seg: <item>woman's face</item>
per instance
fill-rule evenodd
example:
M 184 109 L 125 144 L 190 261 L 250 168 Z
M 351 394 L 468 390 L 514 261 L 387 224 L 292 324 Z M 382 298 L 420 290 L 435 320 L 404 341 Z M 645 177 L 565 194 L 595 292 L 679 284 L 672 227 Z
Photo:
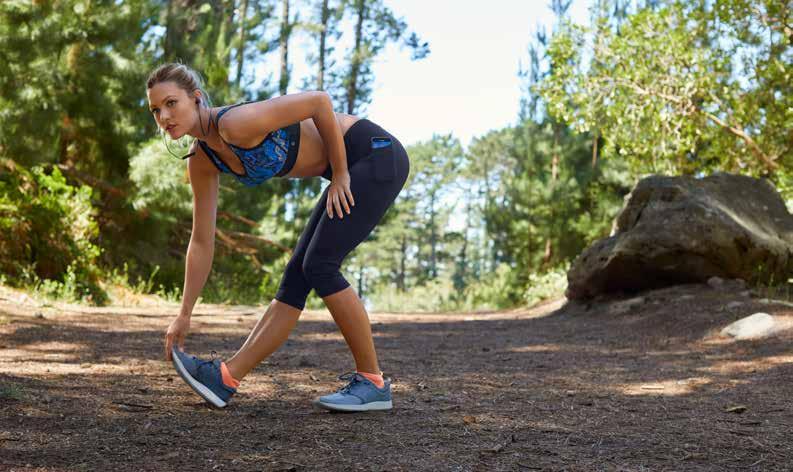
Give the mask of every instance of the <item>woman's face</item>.
M 178 139 L 192 130 L 195 125 L 197 114 L 196 97 L 190 98 L 187 93 L 173 82 L 161 82 L 147 90 L 149 107 L 158 126 L 163 129 L 174 139 Z

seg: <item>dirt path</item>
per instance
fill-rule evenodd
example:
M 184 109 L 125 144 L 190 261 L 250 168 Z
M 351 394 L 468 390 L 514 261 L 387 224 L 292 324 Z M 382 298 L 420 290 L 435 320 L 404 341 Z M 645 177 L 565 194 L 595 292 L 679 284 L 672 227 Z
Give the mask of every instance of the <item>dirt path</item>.
M 677 470 L 793 470 L 793 410 L 793 329 L 762 341 L 732 342 L 714 335 L 725 324 L 758 311 L 793 320 L 793 309 L 783 304 L 768 304 L 741 294 L 720 292 L 697 284 L 644 293 L 638 304 L 575 306 L 558 301 L 531 310 L 473 314 L 372 314 L 373 328 L 383 369 L 394 379 L 394 410 L 385 413 L 335 414 L 315 409 L 310 401 L 341 386 L 335 377 L 353 367 L 344 342 L 327 312 L 306 312 L 286 345 L 253 371 L 226 410 L 211 409 L 185 385 L 163 358 L 162 339 L 175 307 L 88 308 L 37 305 L 0 296 L 0 470 L 25 471 L 375 470 L 482 471 L 507 470 L 644 471 Z M 262 308 L 201 306 L 194 316 L 186 351 L 205 356 L 212 350 L 227 358 L 248 334 Z

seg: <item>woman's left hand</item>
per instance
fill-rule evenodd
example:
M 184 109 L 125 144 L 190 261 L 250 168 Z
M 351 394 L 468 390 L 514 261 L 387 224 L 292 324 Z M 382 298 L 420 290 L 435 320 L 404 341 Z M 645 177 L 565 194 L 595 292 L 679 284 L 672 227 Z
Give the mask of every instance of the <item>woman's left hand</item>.
M 328 195 L 326 205 L 329 218 L 333 219 L 333 210 L 335 208 L 340 218 L 343 218 L 343 214 L 342 207 L 348 215 L 350 212 L 350 207 L 356 205 L 350 189 L 350 176 L 348 171 L 343 173 L 333 174 L 332 180 L 329 186 Z

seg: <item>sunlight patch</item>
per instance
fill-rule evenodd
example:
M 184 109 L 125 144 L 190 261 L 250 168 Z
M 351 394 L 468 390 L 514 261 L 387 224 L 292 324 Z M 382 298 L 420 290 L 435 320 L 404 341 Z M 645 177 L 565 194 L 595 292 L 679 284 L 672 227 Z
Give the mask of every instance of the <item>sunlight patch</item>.
M 620 390 L 623 394 L 632 396 L 643 395 L 662 395 L 667 396 L 682 395 L 692 393 L 699 388 L 712 382 L 709 377 L 694 377 L 683 379 L 672 379 L 663 381 L 651 382 L 645 382 L 633 384 L 625 384 Z
M 724 361 L 708 367 L 703 367 L 699 370 L 712 373 L 726 374 L 747 373 L 758 371 L 765 371 L 780 365 L 793 363 L 793 356 L 789 355 L 780 355 L 776 356 L 772 356 L 746 361 Z
M 561 350 L 560 346 L 554 345 L 543 344 L 541 345 L 533 345 L 513 348 L 505 350 L 508 352 L 557 352 Z
M 43 342 L 28 344 L 25 347 L 26 350 L 33 350 L 41 352 L 75 352 L 83 350 L 87 347 L 86 344 L 69 342 L 53 341 L 45 341 Z

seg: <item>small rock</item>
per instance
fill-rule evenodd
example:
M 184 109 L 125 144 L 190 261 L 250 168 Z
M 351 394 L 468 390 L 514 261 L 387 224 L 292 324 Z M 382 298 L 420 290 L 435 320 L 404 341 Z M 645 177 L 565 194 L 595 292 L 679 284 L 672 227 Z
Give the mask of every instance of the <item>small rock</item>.
M 776 330 L 776 323 L 775 318 L 768 314 L 759 312 L 734 322 L 722 329 L 721 334 L 725 336 L 731 336 L 738 340 L 762 338 L 771 334 Z
M 764 298 L 757 300 L 761 303 L 766 304 L 777 304 L 793 308 L 793 303 L 782 300 L 779 300 Z
M 45 317 L 42 312 L 36 312 L 35 317 L 35 318 L 40 319 L 45 319 Z
M 731 309 L 736 308 L 743 305 L 743 302 L 738 301 L 734 301 L 732 302 L 731 302 L 726 305 L 726 309 Z
M 723 288 L 724 284 L 724 280 L 721 278 L 716 276 L 712 276 L 714 277 L 710 277 L 707 281 L 707 283 L 711 288 L 718 289 L 716 290 Z
M 615 315 L 620 315 L 629 312 L 634 308 L 645 303 L 645 297 L 635 297 L 635 298 L 613 303 L 609 306 L 609 310 L 610 314 Z

